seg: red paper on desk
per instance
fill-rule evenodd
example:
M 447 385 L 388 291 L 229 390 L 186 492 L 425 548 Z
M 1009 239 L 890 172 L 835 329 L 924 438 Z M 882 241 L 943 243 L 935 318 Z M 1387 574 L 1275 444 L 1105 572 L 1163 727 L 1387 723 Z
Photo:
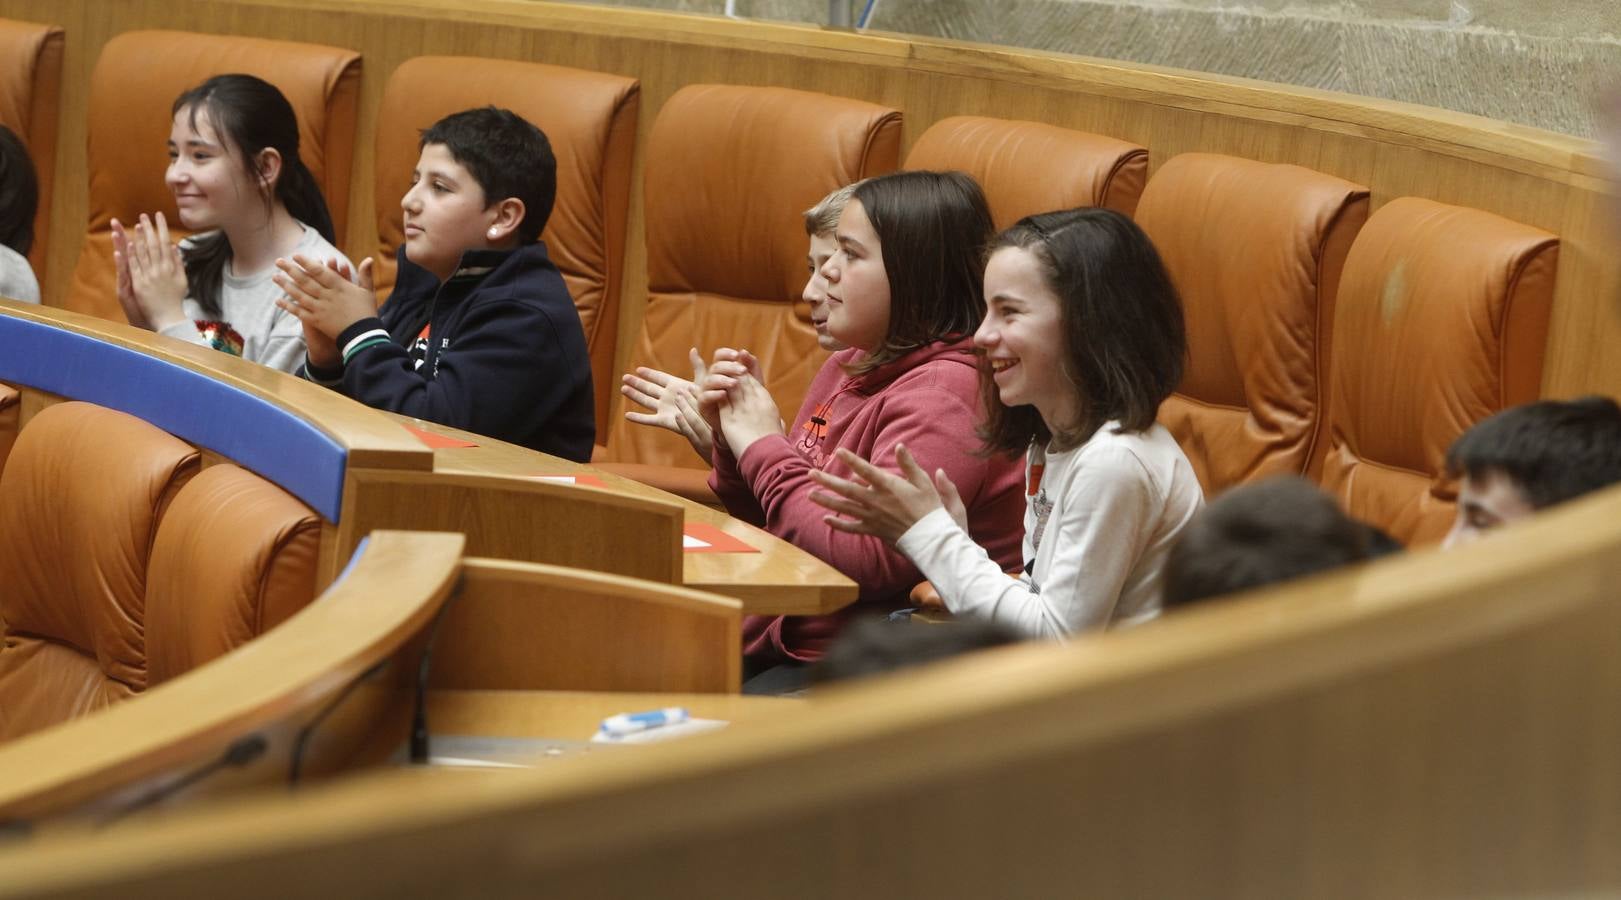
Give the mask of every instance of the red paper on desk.
M 532 480 L 542 481 L 579 486 L 584 486 L 602 489 L 608 489 L 608 485 L 597 476 L 588 474 L 581 475 L 530 475 L 525 477 Z
M 716 526 L 704 523 L 687 522 L 684 526 L 683 550 L 688 553 L 709 552 L 759 552 L 758 549 L 726 533 Z
M 408 426 L 402 426 L 412 434 L 427 447 L 435 449 L 448 448 L 459 448 L 478 447 L 476 443 Z

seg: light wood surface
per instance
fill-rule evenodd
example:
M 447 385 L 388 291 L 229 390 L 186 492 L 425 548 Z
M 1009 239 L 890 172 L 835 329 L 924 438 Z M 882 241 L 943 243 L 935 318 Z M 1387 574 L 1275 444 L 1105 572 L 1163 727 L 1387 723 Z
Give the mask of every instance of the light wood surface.
M 686 708 L 692 717 L 722 720 L 734 724 L 754 724 L 802 712 L 806 705 L 798 700 L 733 694 L 498 690 L 432 690 L 428 696 L 427 714 L 431 729 L 435 734 L 522 738 L 539 738 L 581 741 L 590 739 L 604 718 L 623 713 L 678 706 Z
M 267 739 L 267 751 L 244 773 L 226 771 L 227 780 L 284 780 L 298 730 L 375 666 L 396 654 L 430 622 L 450 591 L 460 567 L 463 541 L 458 534 L 378 533 L 348 576 L 283 625 L 230 653 L 128 701 L 0 746 L 0 821 L 63 813 L 94 798 L 104 812 L 134 802 L 180 773 L 212 762 L 234 741 L 256 732 Z M 327 743 L 307 763 L 311 769 L 340 763 L 348 750 Z M 355 737 L 373 740 L 370 724 L 349 722 L 344 726 Z
M 631 497 L 679 505 L 685 521 L 710 525 L 754 548 L 760 552 L 683 553 L 681 583 L 686 587 L 740 599 L 745 614 L 804 615 L 833 612 L 854 601 L 858 592 L 855 583 L 819 559 L 762 530 L 705 505 L 596 468 L 444 426 L 400 418 L 414 428 L 478 444 L 473 447 L 435 448 L 434 473 L 531 477 L 539 475 L 588 475 L 600 479 L 608 490 Z M 629 537 L 607 552 L 626 555 L 642 552 L 640 538 Z M 470 552 L 484 555 L 534 559 L 517 553 L 499 553 L 474 547 Z M 601 565 L 586 566 L 612 572 Z
M 383 83 L 403 60 L 426 53 L 534 60 L 632 76 L 641 80 L 640 125 L 618 342 L 622 370 L 646 298 L 640 179 L 645 136 L 665 99 L 686 84 L 711 82 L 781 85 L 883 103 L 904 111 L 906 144 L 947 115 L 973 114 L 1035 120 L 1132 141 L 1150 147 L 1152 168 L 1179 153 L 1198 150 L 1299 164 L 1371 186 L 1374 208 L 1397 196 L 1412 195 L 1479 208 L 1557 233 L 1563 240 L 1544 393 L 1561 397 L 1591 390 L 1621 395 L 1621 356 L 1604 351 L 1621 340 L 1615 308 L 1621 287 L 1621 254 L 1605 194 L 1612 182 L 1593 142 L 1460 114 L 1387 101 L 1160 68 L 937 40 L 678 14 L 515 0 L 167 0 L 0 0 L 0 16 L 62 25 L 67 29 L 58 173 L 83 172 L 88 76 L 98 50 L 113 34 L 135 28 L 171 28 L 310 41 L 352 47 L 365 59 L 347 251 L 375 247 L 374 219 L 362 212 L 398 198 L 373 196 L 371 137 Z M 88 207 L 84 180 L 64 177 L 53 200 L 49 289 L 60 291 L 73 264 Z
M 467 689 L 638 691 L 725 693 L 738 691 L 741 668 L 741 604 L 729 598 L 646 581 L 579 570 L 486 559 L 466 560 L 458 595 L 436 632 L 431 685 L 437 687 Z
M 659 747 L 655 765 L 644 754 L 587 754 L 493 780 L 359 778 L 294 800 L 272 799 L 0 851 L 0 897 L 276 896 L 293 879 L 307 893 L 356 897 L 470 895 L 754 897 L 765 884 L 793 896 L 1119 896 L 1178 897 L 1609 896 L 1621 890 L 1621 777 L 1613 764 L 1621 741 L 1621 658 L 1613 649 L 1621 624 L 1621 488 L 1452 553 L 1420 552 L 1070 643 L 1008 648 L 834 691 L 787 715 Z

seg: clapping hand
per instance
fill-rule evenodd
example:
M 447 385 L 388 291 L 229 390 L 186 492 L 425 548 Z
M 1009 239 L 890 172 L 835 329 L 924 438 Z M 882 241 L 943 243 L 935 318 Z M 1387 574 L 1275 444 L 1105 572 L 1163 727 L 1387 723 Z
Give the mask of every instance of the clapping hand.
M 688 381 L 665 372 L 645 367 L 638 368 L 635 374 L 624 375 L 621 391 L 624 396 L 651 412 L 626 411 L 625 418 L 633 423 L 656 426 L 675 432 L 686 438 L 696 452 L 707 461 L 711 458 L 713 445 L 713 429 L 700 410 L 698 385 L 707 373 L 707 368 L 696 348 L 690 348 L 689 361 L 693 369 L 693 381 Z
M 892 544 L 919 520 L 934 510 L 944 507 L 958 526 L 967 529 L 967 512 L 957 489 L 943 469 L 937 469 L 932 477 L 924 471 L 904 445 L 896 444 L 895 457 L 901 469 L 901 476 L 886 471 L 842 448 L 837 451 L 836 458 L 850 468 L 859 480 L 845 479 L 821 470 L 811 472 L 812 479 L 827 490 L 812 491 L 810 498 L 834 513 L 824 517 L 824 522 L 840 531 L 877 536 Z
M 116 218 L 111 223 L 119 302 L 131 324 L 159 331 L 185 320 L 183 302 L 189 290 L 181 250 L 171 239 L 164 215 L 160 212 L 155 215 L 155 222 L 142 213 L 132 236 Z

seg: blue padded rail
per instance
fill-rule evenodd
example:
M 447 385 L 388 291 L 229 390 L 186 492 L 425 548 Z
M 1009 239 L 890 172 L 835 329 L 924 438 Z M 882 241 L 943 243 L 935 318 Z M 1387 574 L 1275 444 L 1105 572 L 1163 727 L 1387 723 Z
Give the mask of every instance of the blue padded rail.
M 0 380 L 126 412 L 195 445 L 212 450 L 284 488 L 331 522 L 339 521 L 347 451 L 340 443 L 298 416 L 255 395 L 201 373 L 127 348 L 20 318 L 0 315 Z

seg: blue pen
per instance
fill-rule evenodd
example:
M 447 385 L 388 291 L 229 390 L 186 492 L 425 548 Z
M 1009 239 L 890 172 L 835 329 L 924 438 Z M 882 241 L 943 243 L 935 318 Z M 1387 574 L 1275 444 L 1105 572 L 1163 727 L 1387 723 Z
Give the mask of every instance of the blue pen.
M 681 707 L 671 707 L 651 711 L 623 714 L 608 717 L 602 721 L 599 729 L 602 733 L 612 736 L 622 736 L 687 721 L 689 717 L 688 711 Z

